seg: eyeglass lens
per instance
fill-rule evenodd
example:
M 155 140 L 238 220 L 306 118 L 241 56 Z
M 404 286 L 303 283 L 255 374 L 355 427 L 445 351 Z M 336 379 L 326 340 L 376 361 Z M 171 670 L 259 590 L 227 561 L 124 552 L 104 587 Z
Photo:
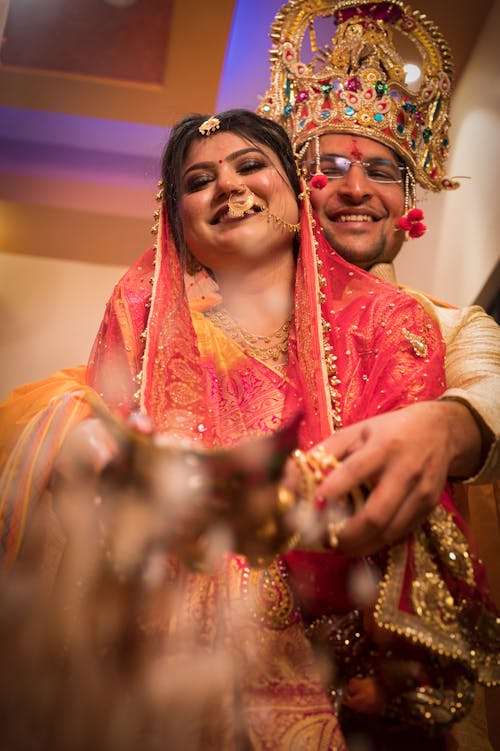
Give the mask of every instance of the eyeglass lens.
M 401 182 L 403 167 L 394 163 L 390 160 L 379 158 L 370 158 L 363 161 L 351 160 L 344 156 L 330 155 L 322 155 L 320 161 L 320 171 L 329 179 L 336 179 L 345 177 L 350 169 L 352 165 L 358 165 L 362 167 L 368 179 L 378 182 Z M 311 171 L 313 175 L 316 167 L 311 165 Z

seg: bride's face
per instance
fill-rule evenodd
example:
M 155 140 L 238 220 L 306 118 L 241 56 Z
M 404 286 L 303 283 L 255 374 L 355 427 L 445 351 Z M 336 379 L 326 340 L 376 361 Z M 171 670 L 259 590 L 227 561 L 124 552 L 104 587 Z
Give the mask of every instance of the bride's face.
M 180 196 L 180 213 L 186 245 L 196 258 L 215 272 L 234 269 L 243 264 L 258 265 L 271 254 L 293 253 L 293 233 L 278 222 L 271 220 L 268 212 L 290 224 L 298 223 L 297 200 L 277 156 L 267 146 L 251 142 L 231 132 L 224 132 L 193 141 L 183 167 Z M 232 196 L 238 198 L 246 194 L 250 191 L 255 197 L 241 217 L 231 217 L 228 213 L 228 199 Z

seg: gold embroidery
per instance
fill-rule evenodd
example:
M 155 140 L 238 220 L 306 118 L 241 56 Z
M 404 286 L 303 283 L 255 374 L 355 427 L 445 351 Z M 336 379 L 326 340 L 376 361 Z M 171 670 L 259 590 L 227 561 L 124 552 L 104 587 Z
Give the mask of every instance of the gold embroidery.
M 468 646 L 464 640 L 457 622 L 451 615 L 451 601 L 446 601 L 446 595 L 443 589 L 438 588 L 435 565 L 424 549 L 420 550 L 421 541 L 415 538 L 413 557 L 414 561 L 409 562 L 409 550 L 406 543 L 394 544 L 389 550 L 387 570 L 380 588 L 380 594 L 375 610 L 376 622 L 380 626 L 430 648 L 440 654 L 470 662 Z M 401 610 L 399 606 L 401 594 L 404 590 L 405 575 L 409 566 L 414 569 L 411 596 L 416 612 L 406 612 Z M 441 579 L 442 587 L 446 586 Z
M 343 701 L 345 686 L 353 676 L 361 677 L 379 674 L 383 666 L 395 665 L 394 661 L 399 662 L 399 669 L 404 670 L 405 657 L 394 648 L 396 643 L 391 640 L 384 646 L 373 641 L 364 629 L 362 613 L 353 610 L 346 616 L 337 616 L 333 614 L 317 619 L 307 626 L 306 633 L 320 660 L 324 660 L 326 656 L 335 669 L 328 677 L 327 691 L 337 714 Z M 427 727 L 435 725 L 441 728 L 458 720 L 469 710 L 473 700 L 473 674 L 458 663 L 453 663 L 435 653 L 429 653 L 425 661 L 425 667 L 430 683 L 423 685 L 414 683 L 408 672 L 408 682 L 400 684 L 400 691 L 385 702 L 384 716 L 407 722 L 411 717 L 411 723 Z
M 441 562 L 452 574 L 456 578 L 464 581 L 471 586 L 475 584 L 473 567 L 468 550 L 467 540 L 455 523 L 451 515 L 447 513 L 442 507 L 438 506 L 428 518 L 427 525 L 430 533 L 429 538 Z
M 285 629 L 300 618 L 297 610 L 293 594 L 287 579 L 286 567 L 280 559 L 275 559 L 271 565 L 264 569 L 250 569 L 248 579 L 249 594 L 252 598 L 255 606 L 255 618 L 268 627 L 274 629 Z
M 416 613 L 429 628 L 443 629 L 449 635 L 453 634 L 458 628 L 456 620 L 455 603 L 454 599 L 447 588 L 437 568 L 428 558 L 420 547 L 416 544 L 415 557 L 417 575 L 411 585 L 411 599 Z
M 475 586 L 472 562 L 465 549 L 461 530 L 454 528 L 453 516 L 440 507 L 430 515 L 431 534 L 421 529 L 415 533 L 411 547 L 404 543 L 392 546 L 389 550 L 387 570 L 380 588 L 380 594 L 375 611 L 376 621 L 379 626 L 427 647 L 437 654 L 459 660 L 476 672 L 478 680 L 487 686 L 500 680 L 500 619 L 483 606 L 467 597 L 468 587 Z M 400 599 L 405 587 L 405 578 L 411 571 L 410 597 L 414 612 L 403 611 L 400 607 Z M 444 564 L 457 582 L 456 592 L 464 592 L 454 598 L 447 585 L 438 564 Z M 448 557 L 450 552 L 455 553 L 455 558 Z
M 423 358 L 427 357 L 428 352 L 428 348 L 424 338 L 413 333 L 404 327 L 403 326 L 402 331 L 403 335 L 410 343 L 416 356 Z

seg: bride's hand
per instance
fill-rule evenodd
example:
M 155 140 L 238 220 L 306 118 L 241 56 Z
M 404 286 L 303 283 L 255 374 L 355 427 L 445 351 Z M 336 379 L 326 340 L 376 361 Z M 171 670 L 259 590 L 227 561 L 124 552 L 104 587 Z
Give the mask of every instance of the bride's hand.
M 68 433 L 62 445 L 54 464 L 53 477 L 55 482 L 73 483 L 98 476 L 104 467 L 117 455 L 119 447 L 118 443 L 101 419 L 92 417 L 82 421 Z

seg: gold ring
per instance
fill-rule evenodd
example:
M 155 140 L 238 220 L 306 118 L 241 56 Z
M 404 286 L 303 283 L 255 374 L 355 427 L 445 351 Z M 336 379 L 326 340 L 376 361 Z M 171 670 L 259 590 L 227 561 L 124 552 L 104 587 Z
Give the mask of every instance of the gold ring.
M 332 522 L 328 523 L 327 527 L 328 537 L 328 542 L 331 549 L 334 550 L 338 547 L 339 543 L 339 537 L 342 532 L 344 528 L 346 523 L 346 519 L 343 519 L 338 522 Z
M 293 453 L 292 457 L 301 475 L 301 481 L 300 496 L 307 501 L 312 502 L 318 486 L 332 470 L 338 467 L 342 463 L 332 455 L 327 453 L 323 446 L 318 446 L 307 453 L 297 448 Z

